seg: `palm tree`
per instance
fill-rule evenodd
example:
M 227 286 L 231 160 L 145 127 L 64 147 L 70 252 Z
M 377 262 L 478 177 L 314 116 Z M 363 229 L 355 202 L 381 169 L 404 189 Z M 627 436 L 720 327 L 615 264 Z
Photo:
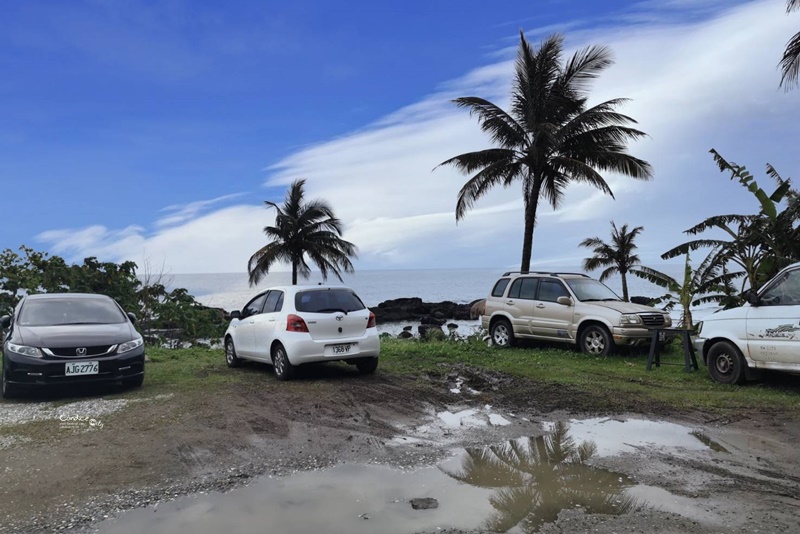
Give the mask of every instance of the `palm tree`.
M 561 204 L 564 191 L 571 182 L 588 183 L 613 197 L 610 187 L 598 171 L 609 171 L 644 180 L 651 179 L 652 169 L 647 162 L 626 153 L 627 142 L 647 135 L 626 125 L 637 123 L 633 119 L 615 111 L 626 99 L 613 99 L 587 108 L 588 84 L 613 62 L 608 48 L 594 46 L 579 50 L 562 66 L 563 36 L 554 35 L 543 41 L 535 51 L 522 34 L 517 60 L 509 113 L 481 97 L 462 97 L 453 101 L 458 107 L 465 108 L 478 117 L 481 129 L 488 134 L 496 147 L 459 155 L 445 161 L 440 165 L 451 165 L 464 174 L 472 176 L 459 191 L 456 208 L 456 221 L 461 220 L 474 203 L 496 185 L 510 186 L 516 180 L 522 181 L 522 197 L 524 205 L 524 235 L 521 270 L 528 272 L 532 253 L 533 236 L 539 201 L 545 198 L 555 209 Z
M 737 274 L 743 278 L 742 292 L 747 284 L 754 290 L 770 279 L 782 268 L 800 259 L 800 228 L 796 223 L 800 215 L 800 193 L 791 188 L 791 180 L 782 178 L 771 164 L 766 164 L 766 174 L 778 184 L 771 194 L 760 187 L 746 167 L 726 160 L 715 150 L 711 149 L 714 159 L 721 171 L 731 173 L 730 180 L 736 180 L 756 197 L 760 205 L 760 213 L 752 215 L 729 214 L 712 216 L 685 231 L 688 235 L 698 235 L 713 229 L 720 230 L 727 235 L 727 239 L 717 238 L 695 239 L 677 246 L 662 254 L 662 259 L 670 259 L 701 248 L 717 248 L 721 253 L 715 256 L 721 265 L 734 264 L 743 270 Z
M 619 273 L 621 277 L 623 297 L 623 301 L 629 301 L 629 296 L 627 282 L 627 274 L 631 267 L 640 263 L 640 258 L 634 252 L 637 248 L 635 238 L 644 230 L 642 226 L 635 227 L 629 233 L 627 223 L 618 229 L 613 221 L 611 221 L 612 231 L 610 245 L 598 237 L 588 238 L 581 242 L 580 246 L 593 249 L 594 257 L 584 259 L 583 266 L 584 270 L 591 271 L 601 268 L 606 268 L 599 277 L 599 281 L 604 281 L 614 274 Z
M 267 226 L 263 229 L 270 242 L 250 257 L 248 264 L 249 281 L 251 286 L 256 285 L 275 263 L 288 262 L 292 267 L 292 284 L 296 286 L 298 274 L 307 279 L 310 275 L 311 270 L 306 261 L 307 256 L 320 270 L 323 280 L 327 280 L 328 273 L 332 272 L 342 281 L 340 270 L 350 273 L 354 272 L 350 258 L 357 258 L 357 246 L 342 239 L 342 222 L 335 217 L 332 208 L 325 202 L 320 200 L 304 201 L 304 188 L 305 180 L 296 180 L 291 185 L 282 206 L 269 201 L 264 202 L 270 208 L 275 208 L 277 212 L 274 226 Z
M 800 71 L 800 31 L 788 41 L 783 57 L 780 62 L 782 74 L 780 86 L 785 85 L 787 90 L 797 84 Z M 800 9 L 800 0 L 787 0 L 787 14 Z
M 679 282 L 671 277 L 657 270 L 643 266 L 633 268 L 629 271 L 635 275 L 661 287 L 666 288 L 669 292 L 655 301 L 655 303 L 666 303 L 665 310 L 671 310 L 676 304 L 682 307 L 682 314 L 681 325 L 685 328 L 693 328 L 692 306 L 708 303 L 720 303 L 727 307 L 735 303 L 738 299 L 731 284 L 732 280 L 739 277 L 742 273 L 729 273 L 720 259 L 725 253 L 724 249 L 717 247 L 711 251 L 696 269 L 691 267 L 689 253 L 686 254 L 683 282 Z

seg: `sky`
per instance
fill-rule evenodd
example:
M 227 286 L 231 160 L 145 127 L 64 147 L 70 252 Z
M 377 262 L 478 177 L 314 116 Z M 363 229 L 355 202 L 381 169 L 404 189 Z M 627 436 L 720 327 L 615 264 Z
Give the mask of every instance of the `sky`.
M 160 265 L 171 273 L 244 272 L 250 255 L 267 242 L 261 229 L 275 220 L 263 201 L 281 202 L 291 181 L 304 177 L 308 197 L 327 199 L 345 226 L 344 238 L 359 246 L 355 269 L 472 268 L 517 268 L 521 257 L 523 219 L 520 187 L 493 189 L 457 224 L 454 213 L 457 192 L 468 178 L 438 164 L 454 155 L 491 146 L 476 120 L 450 102 L 458 96 L 480 96 L 506 107 L 520 30 L 535 44 L 555 31 L 565 35 L 568 54 L 593 43 L 611 47 L 616 61 L 594 84 L 589 104 L 623 96 L 632 99 L 621 111 L 636 119 L 648 137 L 629 146 L 632 154 L 653 164 L 654 180 L 645 183 L 605 173 L 615 199 L 581 185 L 570 185 L 558 210 L 543 206 L 534 238 L 533 266 L 578 265 L 588 252 L 577 245 L 588 236 L 609 237 L 611 221 L 645 228 L 638 242 L 643 263 L 659 268 L 661 253 L 686 240 L 683 231 L 710 215 L 758 211 L 752 195 L 717 169 L 708 151 L 714 147 L 729 160 L 748 166 L 764 189 L 772 189 L 763 167 L 769 162 L 786 178 L 800 165 L 797 129 L 800 117 L 800 90 L 780 90 L 778 63 L 787 40 L 800 29 L 800 14 L 786 15 L 784 0 L 589 0 L 382 2 L 265 1 L 141 0 L 18 1 L 5 2 L 0 33 L 0 162 L 4 223 L 0 227 L 0 250 L 26 245 L 79 262 L 85 257 Z

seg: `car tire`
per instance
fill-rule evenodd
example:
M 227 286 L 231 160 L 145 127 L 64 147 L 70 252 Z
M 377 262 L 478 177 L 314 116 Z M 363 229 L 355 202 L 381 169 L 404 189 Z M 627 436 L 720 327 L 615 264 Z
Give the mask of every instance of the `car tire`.
M 225 351 L 226 363 L 228 367 L 233 368 L 239 367 L 242 363 L 242 360 L 238 356 L 236 352 L 235 347 L 233 340 L 230 337 L 225 340 Z
M 2 398 L 9 399 L 16 397 L 18 393 L 17 387 L 7 382 L 7 373 L 5 369 L 3 369 L 2 378 L 0 378 L 0 394 Z
M 136 377 L 122 380 L 122 383 L 125 388 L 133 388 L 131 389 L 139 388 L 143 385 L 144 379 L 144 371 L 142 374 Z
M 501 348 L 513 347 L 515 343 L 515 339 L 512 327 L 509 321 L 505 319 L 500 319 L 493 323 L 490 330 L 490 337 L 493 344 Z
M 716 343 L 709 349 L 707 359 L 707 364 L 710 377 L 716 382 L 724 384 L 740 384 L 744 382 L 745 376 L 744 370 L 745 362 L 739 349 L 734 345 L 726 341 L 721 341 Z
M 285 349 L 281 344 L 276 344 L 272 352 L 273 369 L 277 378 L 282 381 L 286 381 L 291 380 L 294 376 L 296 367 L 291 364 Z
M 614 346 L 613 341 L 609 332 L 605 327 L 598 325 L 589 325 L 582 330 L 579 337 L 580 348 L 583 353 L 595 356 L 606 356 L 611 352 Z
M 366 358 L 362 358 L 356 362 L 356 366 L 359 373 L 363 375 L 371 374 L 375 373 L 378 366 L 378 357 L 370 357 Z

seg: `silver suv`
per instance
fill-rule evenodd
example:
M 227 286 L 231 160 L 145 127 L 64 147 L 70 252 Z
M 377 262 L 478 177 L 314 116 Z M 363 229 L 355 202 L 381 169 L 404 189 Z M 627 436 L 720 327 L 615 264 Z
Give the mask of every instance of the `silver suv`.
M 506 272 L 496 283 L 486 301 L 484 313 L 481 317 L 481 325 L 489 331 L 492 342 L 499 347 L 512 346 L 517 338 L 544 340 L 578 344 L 583 352 L 594 355 L 606 355 L 616 346 L 629 346 L 649 343 L 653 333 L 647 327 L 670 327 L 672 322 L 668 313 L 647 306 L 624 302 L 604 284 L 583 274 L 538 272 Z M 659 341 L 664 342 L 668 339 L 661 331 Z

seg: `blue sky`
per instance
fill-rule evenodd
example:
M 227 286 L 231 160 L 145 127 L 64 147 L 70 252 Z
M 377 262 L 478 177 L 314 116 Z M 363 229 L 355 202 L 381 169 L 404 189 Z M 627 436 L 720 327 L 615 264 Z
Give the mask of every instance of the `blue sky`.
M 578 187 L 569 188 L 563 210 L 543 214 L 535 236 L 534 261 L 575 265 L 583 255 L 576 244 L 589 235 L 607 236 L 608 220 L 646 226 L 641 245 L 644 257 L 657 267 L 658 254 L 682 240 L 680 232 L 710 214 L 756 209 L 748 193 L 717 172 L 707 152 L 712 146 L 758 175 L 767 161 L 788 177 L 800 163 L 797 147 L 800 91 L 780 92 L 776 66 L 785 43 L 800 26 L 800 16 L 787 16 L 782 0 L 547 1 L 477 2 L 245 2 L 77 0 L 5 3 L 0 28 L 0 166 L 5 222 L 0 228 L 0 248 L 16 248 L 23 243 L 77 260 L 92 254 L 108 260 L 154 261 L 174 272 L 243 272 L 249 255 L 264 242 L 259 229 L 272 221 L 261 200 L 281 200 L 287 184 L 298 177 L 307 178 L 309 196 L 327 198 L 347 225 L 346 235 L 361 251 L 357 268 L 504 267 L 517 265 L 521 246 L 521 204 L 517 189 L 492 192 L 457 226 L 453 215 L 456 193 L 466 178 L 448 169 L 430 170 L 449 156 L 488 145 L 474 121 L 448 103 L 450 98 L 475 94 L 504 104 L 520 28 L 535 42 L 553 30 L 566 33 L 568 47 L 607 43 L 618 61 L 596 84 L 596 100 L 626 96 L 635 99 L 626 109 L 652 137 L 631 147 L 631 152 L 652 162 L 656 171 L 654 183 L 644 184 L 609 176 L 617 201 Z

